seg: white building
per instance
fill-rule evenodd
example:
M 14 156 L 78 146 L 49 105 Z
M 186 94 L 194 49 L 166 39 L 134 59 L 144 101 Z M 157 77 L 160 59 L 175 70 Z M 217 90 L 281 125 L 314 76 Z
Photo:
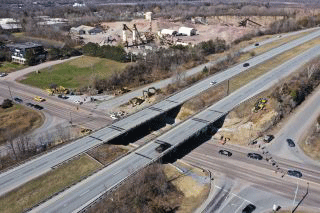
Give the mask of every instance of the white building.
M 73 7 L 84 7 L 86 5 L 84 4 L 79 3 L 75 3 L 74 2 Z
M 152 12 L 146 12 L 145 14 L 145 18 L 147 21 L 151 21 L 152 19 Z
M 78 27 L 72 27 L 70 30 L 71 33 L 81 35 L 85 34 L 89 35 L 93 35 L 99 33 L 103 32 L 101 31 L 103 30 L 97 27 L 94 27 L 82 25 Z
M 180 27 L 178 33 L 182 35 L 191 36 L 196 35 L 196 32 L 197 30 L 193 28 L 184 27 Z
M 17 20 L 10 18 L 4 18 L 0 19 L 0 29 L 7 31 L 13 32 L 17 32 L 21 30 L 22 28 L 20 24 L 19 24 Z
M 178 32 L 174 30 L 168 29 L 162 29 L 160 33 L 163 35 L 176 35 Z

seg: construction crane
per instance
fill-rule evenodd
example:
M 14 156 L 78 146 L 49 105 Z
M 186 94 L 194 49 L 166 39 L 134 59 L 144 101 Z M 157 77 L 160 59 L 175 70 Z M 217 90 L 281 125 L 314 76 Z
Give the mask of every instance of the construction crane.
M 242 26 L 242 27 L 246 27 L 247 25 L 247 23 L 248 21 L 259 26 L 263 26 L 262 25 L 249 19 L 250 18 L 245 18 L 245 19 L 239 22 L 239 27 Z

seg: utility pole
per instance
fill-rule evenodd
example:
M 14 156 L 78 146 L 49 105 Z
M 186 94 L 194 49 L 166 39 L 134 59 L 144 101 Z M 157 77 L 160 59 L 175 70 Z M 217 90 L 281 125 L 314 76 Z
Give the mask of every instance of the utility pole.
M 71 111 L 70 113 L 70 122 L 69 122 L 72 126 L 72 120 Z
M 229 78 L 227 81 L 227 97 L 229 94 Z
M 9 84 L 8 87 L 11 99 L 13 102 L 13 99 L 11 91 Z

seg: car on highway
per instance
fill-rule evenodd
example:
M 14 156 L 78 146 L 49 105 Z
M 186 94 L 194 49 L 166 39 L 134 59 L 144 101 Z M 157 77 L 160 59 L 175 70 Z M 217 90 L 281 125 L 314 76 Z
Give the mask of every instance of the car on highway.
M 34 107 L 34 104 L 33 104 L 29 102 L 25 104 L 27 105 L 25 106 Z
M 225 150 L 219 150 L 218 153 L 222 155 L 224 155 L 229 157 L 233 154 L 229 151 Z
M 17 97 L 16 98 L 15 96 L 14 101 L 18 103 L 22 103 L 23 101 L 23 100 Z
M 36 104 L 36 105 L 33 106 L 34 108 L 38 110 L 42 110 L 44 107 L 41 106 Z
M 160 153 L 171 147 L 171 144 L 167 143 L 168 142 L 164 142 L 158 146 L 155 150 L 159 153 Z
M 293 140 L 292 139 L 288 139 L 286 140 L 289 147 L 295 147 L 295 144 Z
M 35 101 L 40 102 L 44 102 L 45 100 L 45 99 L 39 96 L 35 96 L 34 99 Z
M 8 75 L 7 73 L 0 73 L 0 77 L 4 77 Z
M 68 99 L 70 97 L 60 94 L 56 97 L 63 99 Z
M 262 160 L 263 158 L 260 154 L 254 153 L 249 153 L 246 155 L 250 158 L 257 160 Z
M 259 46 L 259 45 L 258 41 L 256 44 L 255 42 L 255 46 Z
M 251 64 L 248 63 L 245 63 L 244 62 L 243 67 L 247 67 Z
M 212 81 L 211 83 L 210 81 L 210 85 L 213 85 L 217 83 L 216 81 Z
M 294 170 L 288 170 L 287 174 L 291 176 L 298 177 L 296 178 L 301 178 L 302 177 L 302 173 L 300 171 Z
M 252 204 L 248 204 L 242 211 L 242 213 L 252 213 L 256 208 L 256 206 Z

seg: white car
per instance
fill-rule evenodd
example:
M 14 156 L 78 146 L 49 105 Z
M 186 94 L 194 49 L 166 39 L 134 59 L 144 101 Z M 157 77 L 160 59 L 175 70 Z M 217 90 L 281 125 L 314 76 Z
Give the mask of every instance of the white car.
M 75 100 L 74 103 L 82 105 L 81 104 L 84 102 L 78 101 L 80 100 Z
M 8 75 L 7 73 L 0 73 L 0 77 L 4 77 Z
M 216 81 L 212 81 L 211 83 L 210 81 L 210 85 L 213 85 L 217 83 Z

